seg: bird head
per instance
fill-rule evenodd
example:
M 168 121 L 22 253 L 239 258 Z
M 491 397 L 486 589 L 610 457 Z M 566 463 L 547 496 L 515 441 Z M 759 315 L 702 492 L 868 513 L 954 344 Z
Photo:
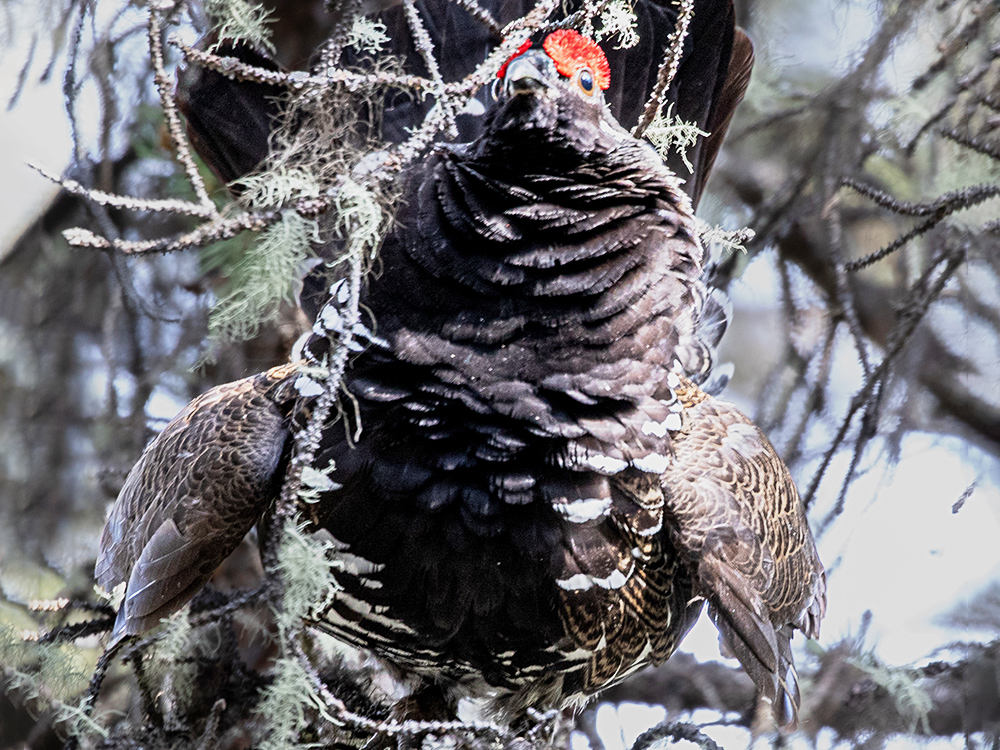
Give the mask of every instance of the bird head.
M 579 152 L 593 151 L 601 139 L 606 139 L 609 130 L 621 131 L 605 106 L 603 92 L 610 86 L 610 70 L 607 58 L 596 42 L 571 29 L 561 29 L 548 34 L 538 47 L 527 41 L 499 70 L 493 90 L 496 101 L 487 116 L 486 130 L 489 141 L 502 141 L 509 145 L 528 148 L 534 143 L 548 147 L 563 145 Z

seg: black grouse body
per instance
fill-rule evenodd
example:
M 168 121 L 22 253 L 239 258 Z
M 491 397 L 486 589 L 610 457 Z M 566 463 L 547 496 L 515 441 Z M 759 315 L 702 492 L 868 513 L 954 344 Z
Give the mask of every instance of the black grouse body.
M 512 720 L 531 707 L 572 707 L 645 665 L 669 658 L 706 603 L 723 639 L 770 701 L 779 724 L 794 725 L 800 696 L 789 643 L 794 628 L 816 638 L 825 607 L 825 580 L 800 499 L 785 466 L 763 434 L 741 412 L 702 389 L 727 320 L 703 280 L 705 260 L 687 192 L 651 148 L 619 128 L 604 100 L 611 68 L 597 44 L 572 30 L 557 30 L 535 48 L 523 48 L 500 70 L 497 100 L 472 143 L 439 147 L 406 173 L 393 229 L 379 251 L 380 272 L 366 280 L 360 303 L 373 322 L 346 367 L 342 419 L 325 427 L 313 467 L 329 471 L 330 485 L 300 508 L 315 532 L 329 540 L 338 588 L 319 626 L 444 692 L 452 705 L 463 696 L 490 698 L 494 709 Z M 96 574 L 105 589 L 127 582 L 113 638 L 141 633 L 184 605 L 269 506 L 284 476 L 294 417 L 318 391 L 307 369 L 289 365 L 209 391 L 187 407 L 146 450 L 131 473 L 106 525 Z M 325 284 L 305 360 L 323 364 L 343 325 L 344 281 Z M 725 3 L 730 44 L 743 45 L 716 86 L 731 113 L 745 86 L 753 51 L 740 31 L 733 35 L 731 3 Z M 728 116 L 712 106 L 707 117 L 724 131 Z M 722 133 L 704 151 L 710 164 Z
M 668 419 L 671 367 L 704 374 L 710 362 L 702 317 L 707 297 L 700 281 L 703 260 L 686 196 L 653 151 L 604 118 L 602 109 L 569 93 L 542 88 L 513 93 L 494 111 L 479 142 L 440 149 L 410 177 L 394 233 L 382 244 L 380 277 L 371 280 L 361 302 L 374 313 L 380 340 L 352 362 L 344 383 L 358 400 L 362 436 L 355 447 L 341 440 L 325 445 L 317 464 L 333 459 L 340 488 L 315 506 L 314 517 L 358 562 L 358 573 L 341 574 L 344 594 L 328 618 L 337 634 L 428 673 L 482 675 L 490 685 L 508 687 L 567 678 L 556 692 L 581 698 L 646 661 L 666 658 L 687 628 L 668 625 L 688 621 L 700 610 L 670 542 L 657 537 L 664 504 L 611 485 L 620 474 L 628 487 L 655 483 L 669 452 L 666 441 L 643 426 Z M 606 644 L 597 656 L 589 651 L 603 638 Z

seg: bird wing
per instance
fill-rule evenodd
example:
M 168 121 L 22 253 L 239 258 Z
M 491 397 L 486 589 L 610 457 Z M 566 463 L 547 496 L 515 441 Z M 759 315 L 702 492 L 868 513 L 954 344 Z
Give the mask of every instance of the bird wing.
M 108 591 L 126 581 L 126 590 L 111 640 L 142 633 L 182 607 L 207 581 L 217 566 L 231 553 L 270 503 L 278 485 L 289 432 L 286 414 L 277 395 L 278 388 L 290 379 L 296 367 L 286 365 L 255 376 L 213 388 L 190 403 L 145 450 L 127 478 L 105 525 L 95 572 L 98 584 Z
M 671 655 L 701 613 L 702 600 L 694 597 L 686 563 L 659 532 L 663 521 L 664 498 L 656 475 L 629 468 L 613 477 L 592 474 L 583 476 L 568 495 L 576 500 L 553 503 L 561 516 L 562 558 L 556 564 L 562 622 L 575 647 L 585 652 L 580 692 L 588 696 L 617 682 L 648 662 L 660 664 Z
M 666 503 L 665 527 L 675 546 L 688 558 L 696 581 L 695 592 L 709 600 L 710 612 L 725 642 L 773 705 L 774 715 L 781 725 L 794 724 L 799 704 L 799 691 L 789 643 L 793 627 L 815 639 L 825 610 L 825 573 L 819 560 L 803 506 L 789 472 L 764 434 L 732 405 L 711 398 L 684 380 L 679 394 L 685 405 L 683 429 L 672 437 L 674 460 L 662 477 Z

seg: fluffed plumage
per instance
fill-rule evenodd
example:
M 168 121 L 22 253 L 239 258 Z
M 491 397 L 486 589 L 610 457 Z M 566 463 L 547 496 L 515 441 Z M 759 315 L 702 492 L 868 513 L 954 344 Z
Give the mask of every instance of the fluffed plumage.
M 699 388 L 711 372 L 713 350 L 725 326 L 720 304 L 703 283 L 705 254 L 696 233 L 690 196 L 653 150 L 621 129 L 606 105 L 592 47 L 579 37 L 539 41 L 504 68 L 500 96 L 470 144 L 440 147 L 406 174 L 395 226 L 380 250 L 382 273 L 364 286 L 361 303 L 374 314 L 378 331 L 351 360 L 343 382 L 356 401 L 350 441 L 342 423 L 324 430 L 315 465 L 335 465 L 335 485 L 302 510 L 315 529 L 333 541 L 338 589 L 320 627 L 444 688 L 452 701 L 466 695 L 489 697 L 497 711 L 513 718 L 530 706 L 575 706 L 647 664 L 661 663 L 673 652 L 707 602 L 725 641 L 772 704 L 779 724 L 794 724 L 800 698 L 788 641 L 795 627 L 815 638 L 825 606 L 825 579 L 794 483 L 770 443 L 744 415 Z M 295 371 L 282 368 L 213 390 L 193 403 L 151 444 L 127 480 L 104 535 L 97 579 L 104 586 L 129 581 L 115 636 L 140 632 L 184 603 L 266 509 L 283 475 Z M 734 107 L 752 53 L 714 55 L 726 73 L 708 77 Z M 338 297 L 334 286 L 305 352 L 310 359 L 323 360 Z M 723 127 L 732 114 L 706 109 Z M 728 44 L 743 44 L 730 27 Z

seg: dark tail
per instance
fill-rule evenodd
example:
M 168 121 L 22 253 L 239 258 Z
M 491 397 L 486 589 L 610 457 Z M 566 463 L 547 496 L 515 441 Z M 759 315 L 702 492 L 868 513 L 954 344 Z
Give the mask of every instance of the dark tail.
M 177 88 L 177 102 L 186 119 L 188 135 L 196 151 L 222 182 L 228 184 L 256 171 L 268 154 L 270 137 L 281 111 L 281 100 L 286 92 L 279 86 L 231 79 L 219 73 L 190 64 L 181 73 Z M 243 63 L 273 71 L 279 70 L 279 66 L 267 57 L 245 45 L 222 44 L 216 52 L 220 55 L 234 58 Z

